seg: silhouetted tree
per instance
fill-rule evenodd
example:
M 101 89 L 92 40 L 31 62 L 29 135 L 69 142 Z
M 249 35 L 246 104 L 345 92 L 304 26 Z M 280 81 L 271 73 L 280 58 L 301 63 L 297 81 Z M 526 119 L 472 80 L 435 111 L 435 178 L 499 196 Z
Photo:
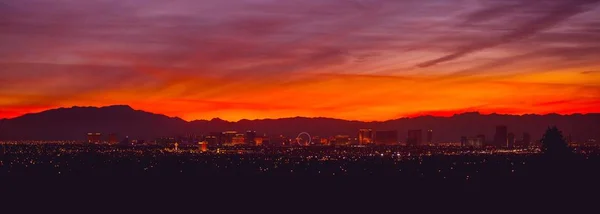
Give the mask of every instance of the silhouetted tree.
M 555 157 L 563 157 L 568 155 L 572 153 L 561 131 L 555 126 L 548 128 L 542 138 L 541 141 L 542 146 L 541 149 L 544 155 Z

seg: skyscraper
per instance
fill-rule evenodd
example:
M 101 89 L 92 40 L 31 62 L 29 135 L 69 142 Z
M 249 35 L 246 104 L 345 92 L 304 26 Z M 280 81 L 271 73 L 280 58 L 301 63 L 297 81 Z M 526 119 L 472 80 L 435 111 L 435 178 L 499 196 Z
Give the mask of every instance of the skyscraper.
M 525 132 L 524 134 L 523 132 L 523 146 L 528 147 L 531 145 L 531 137 L 529 133 Z
M 217 136 L 212 135 L 208 135 L 204 137 L 204 141 L 208 143 L 206 144 L 213 146 L 217 145 Z
M 433 130 L 429 129 L 428 131 L 427 129 L 427 138 L 426 140 L 427 144 L 431 144 L 429 145 L 433 144 Z
M 485 135 L 481 134 L 480 134 L 476 136 L 479 140 L 480 138 L 480 140 L 482 144 L 481 146 L 484 147 L 482 146 L 486 146 L 487 142 L 486 144 L 486 139 Z
M 336 135 L 335 138 L 335 144 L 336 146 L 349 145 L 350 143 L 350 137 L 347 135 Z
M 244 144 L 246 142 L 245 139 L 245 134 L 240 134 L 242 133 L 238 134 L 237 134 L 233 137 L 232 142 L 233 145 L 237 145 Z
M 398 143 L 398 132 L 394 130 L 390 130 L 386 131 L 377 131 L 375 132 L 374 141 L 376 144 L 383 145 L 393 145 Z
M 516 141 L 514 133 L 513 134 L 512 132 L 507 134 L 507 147 L 509 148 L 513 148 L 515 144 Z
M 109 136 L 109 140 L 108 143 L 112 145 L 114 144 L 118 144 L 119 142 L 117 134 L 113 133 L 112 132 Z
M 324 138 L 320 138 L 320 144 L 323 145 L 330 145 L 330 142 L 328 138 L 322 137 Z
M 224 139 L 225 141 L 224 134 L 221 132 L 212 132 L 208 134 L 210 135 L 205 136 L 204 140 L 210 145 L 208 146 L 220 146 L 224 144 Z
M 245 140 L 245 144 L 250 145 L 256 145 L 256 141 L 255 140 L 256 136 L 256 132 L 254 131 L 247 131 L 246 133 Z
M 468 141 L 466 136 L 461 136 L 461 140 L 460 141 L 461 145 L 459 146 L 464 147 L 468 146 L 468 142 L 466 141 Z
M 222 133 L 223 140 L 222 140 L 224 145 L 233 145 L 234 143 L 234 138 L 236 137 L 237 133 L 236 131 L 227 131 Z
M 484 138 L 481 137 L 481 135 L 479 135 L 475 137 L 470 137 L 462 136 L 461 139 L 461 146 L 466 147 L 476 148 L 480 148 L 483 147 L 484 143 Z
M 97 144 L 101 142 L 101 133 L 88 133 L 87 136 L 87 143 L 92 143 Z
M 422 144 L 422 130 L 409 130 L 408 133 L 408 137 L 406 143 L 408 145 L 413 146 L 417 146 Z
M 373 143 L 373 131 L 370 129 L 361 129 L 360 128 L 358 137 L 359 143 L 360 145 L 364 145 Z
M 205 141 L 201 142 L 198 143 L 199 149 L 202 152 L 204 152 L 208 151 L 208 143 Z
M 268 145 L 268 137 L 265 135 L 261 136 L 256 136 L 254 139 L 254 143 L 257 147 L 258 146 Z
M 508 142 L 508 135 L 507 126 L 501 125 L 496 127 L 496 131 L 494 137 L 494 146 L 499 147 L 503 147 L 507 146 Z

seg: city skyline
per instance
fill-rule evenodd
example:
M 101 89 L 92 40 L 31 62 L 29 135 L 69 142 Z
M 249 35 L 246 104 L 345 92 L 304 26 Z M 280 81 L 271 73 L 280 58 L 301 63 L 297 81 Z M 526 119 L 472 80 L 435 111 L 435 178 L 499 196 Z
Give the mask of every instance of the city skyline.
M 458 0 L 448 1 L 331 0 L 317 1 L 191 1 L 185 0 L 168 2 L 131 0 L 125 1 L 59 1 L 21 0 L 5 2 L 0 10 L 4 18 L 0 24 L 0 108 L 0 118 L 12 118 L 25 114 L 60 107 L 126 104 L 138 109 L 182 118 L 186 120 L 220 118 L 230 121 L 245 119 L 304 117 L 323 117 L 367 121 L 379 121 L 422 115 L 449 116 L 456 113 L 477 111 L 486 114 L 567 114 L 600 112 L 600 73 L 598 37 L 600 33 L 600 9 L 596 0 L 498 1 L 493 0 L 479 1 Z
M 128 136 L 139 139 L 152 139 L 159 137 L 197 134 L 205 134 L 213 132 L 238 131 L 237 136 L 231 135 L 232 140 L 235 136 L 238 142 L 242 142 L 241 137 L 246 134 L 258 136 L 262 134 L 273 136 L 283 135 L 294 138 L 298 133 L 307 132 L 312 136 L 331 137 L 338 135 L 347 135 L 355 137 L 361 132 L 365 143 L 370 142 L 383 142 L 392 143 L 388 136 L 393 136 L 403 142 L 408 138 L 412 139 L 413 144 L 428 143 L 432 138 L 436 141 L 456 141 L 462 136 L 473 137 L 482 134 L 494 140 L 494 128 L 500 126 L 511 127 L 501 134 L 505 136 L 510 132 L 516 135 L 526 132 L 539 136 L 545 127 L 555 125 L 562 127 L 570 135 L 581 141 L 599 138 L 597 130 L 600 114 L 550 115 L 526 115 L 522 116 L 472 113 L 457 114 L 450 117 L 438 117 L 428 116 L 371 122 L 352 121 L 340 119 L 295 117 L 291 118 L 258 120 L 243 120 L 232 122 L 217 119 L 189 121 L 156 113 L 143 111 L 126 106 L 111 106 L 102 108 L 90 107 L 61 108 L 1 121 L 0 139 L 29 140 L 66 140 L 81 139 L 84 133 L 90 133 L 119 134 L 121 138 Z M 496 145 L 507 145 L 507 139 L 499 139 Z M 412 131 L 416 137 L 408 137 Z M 320 140 L 314 139 L 315 143 Z M 246 131 L 257 131 L 251 133 Z

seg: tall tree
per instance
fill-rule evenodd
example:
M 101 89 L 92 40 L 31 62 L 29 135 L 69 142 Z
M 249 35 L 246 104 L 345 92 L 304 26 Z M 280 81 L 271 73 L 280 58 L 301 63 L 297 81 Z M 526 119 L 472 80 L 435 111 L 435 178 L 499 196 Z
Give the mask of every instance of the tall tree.
M 556 126 L 552 126 L 547 129 L 541 140 L 542 147 L 541 149 L 544 154 L 550 156 L 565 156 L 571 153 L 571 149 L 569 148 L 567 143 L 562 133 Z

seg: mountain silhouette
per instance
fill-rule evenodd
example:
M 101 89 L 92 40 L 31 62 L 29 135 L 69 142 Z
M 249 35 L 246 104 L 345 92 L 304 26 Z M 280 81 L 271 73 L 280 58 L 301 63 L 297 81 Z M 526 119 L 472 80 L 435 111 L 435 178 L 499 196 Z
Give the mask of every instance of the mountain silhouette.
M 55 109 L 33 114 L 29 114 L 5 121 L 4 125 L 0 131 L 0 139 L 21 140 L 85 140 L 87 132 L 114 133 L 118 133 L 121 137 L 128 136 L 135 138 L 143 138 L 157 136 L 168 135 L 181 131 L 186 133 L 189 123 L 179 118 L 174 118 L 142 111 L 135 110 L 128 106 L 121 105 L 96 108 L 97 107 L 81 107 L 63 108 Z
M 301 132 L 307 132 L 314 136 L 330 136 L 341 134 L 356 137 L 358 129 L 365 128 L 376 130 L 397 130 L 401 141 L 407 138 L 407 131 L 412 129 L 433 130 L 433 138 L 435 142 L 458 142 L 461 136 L 474 136 L 480 134 L 484 134 L 488 140 L 492 139 L 496 125 L 507 125 L 508 131 L 515 134 L 519 138 L 525 132 L 530 133 L 534 140 L 540 139 L 548 126 L 558 126 L 566 136 L 572 136 L 571 140 L 583 141 L 590 139 L 600 139 L 600 113 L 584 114 L 562 115 L 555 114 L 541 115 L 509 115 L 493 114 L 485 115 L 475 112 L 458 114 L 450 117 L 422 116 L 413 118 L 405 118 L 376 122 L 370 122 L 352 121 L 328 118 L 311 118 L 301 117 L 274 119 L 242 120 L 235 122 L 226 121 L 221 119 L 186 121 L 178 118 L 136 110 L 128 106 L 119 105 L 103 107 L 78 107 L 54 109 L 6 120 L 0 131 L 0 139 L 7 140 L 84 140 L 87 132 L 115 133 L 122 137 L 127 136 L 131 138 L 152 140 L 157 137 L 186 135 L 191 134 L 202 134 L 232 130 L 240 132 L 251 130 L 271 136 L 285 135 L 292 137 Z

